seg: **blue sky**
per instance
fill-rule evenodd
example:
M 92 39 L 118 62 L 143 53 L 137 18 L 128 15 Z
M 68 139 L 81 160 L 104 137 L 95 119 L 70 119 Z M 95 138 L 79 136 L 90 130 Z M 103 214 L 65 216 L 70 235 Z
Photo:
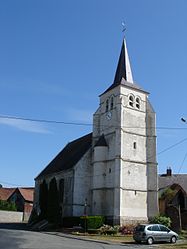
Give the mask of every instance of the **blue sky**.
M 187 125 L 179 121 L 181 117 L 187 118 L 187 29 L 186 0 L 89 0 L 57 0 L 51 1 L 43 0 L 2 0 L 0 6 L 0 115 L 71 122 L 92 123 L 92 116 L 99 104 L 98 96 L 112 84 L 119 56 L 123 36 L 121 23 L 125 21 L 127 29 L 126 34 L 127 45 L 134 79 L 139 85 L 150 93 L 150 100 L 157 114 L 157 155 L 159 173 L 163 173 L 169 165 L 175 173 L 187 173 Z M 67 143 L 91 131 L 92 126 L 82 126 L 42 123 L 0 118 L 0 182 L 5 186 L 34 186 L 34 179 L 41 171 Z

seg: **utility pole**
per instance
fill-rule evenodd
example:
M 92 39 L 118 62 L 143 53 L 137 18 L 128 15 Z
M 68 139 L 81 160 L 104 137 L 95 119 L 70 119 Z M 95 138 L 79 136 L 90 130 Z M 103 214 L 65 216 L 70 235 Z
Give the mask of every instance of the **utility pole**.
M 179 220 L 180 232 L 182 229 L 182 225 L 181 212 L 180 203 L 178 209 L 179 216 Z
M 88 206 L 87 202 L 87 198 L 85 198 L 84 206 L 84 210 L 85 222 L 84 227 L 85 233 L 86 235 L 87 227 L 87 204 Z

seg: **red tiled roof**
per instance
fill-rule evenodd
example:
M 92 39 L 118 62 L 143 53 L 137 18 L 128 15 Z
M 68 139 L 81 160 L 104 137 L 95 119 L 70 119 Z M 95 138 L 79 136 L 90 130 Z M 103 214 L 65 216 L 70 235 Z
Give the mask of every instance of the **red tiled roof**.
M 0 188 L 0 200 L 7 200 L 13 195 L 16 190 L 18 190 L 24 199 L 26 201 L 33 202 L 34 188 Z
M 4 201 L 8 200 L 8 199 L 16 189 L 17 188 L 0 188 L 0 200 L 6 200 Z
M 34 192 L 34 188 L 18 188 L 25 201 L 33 202 L 34 196 L 33 198 Z

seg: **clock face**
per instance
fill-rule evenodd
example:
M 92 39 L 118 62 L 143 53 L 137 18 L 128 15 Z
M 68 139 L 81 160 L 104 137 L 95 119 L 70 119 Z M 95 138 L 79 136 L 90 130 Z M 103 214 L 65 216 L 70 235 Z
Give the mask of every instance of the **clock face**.
M 112 113 L 110 112 L 109 111 L 106 115 L 107 119 L 110 120 L 112 116 Z

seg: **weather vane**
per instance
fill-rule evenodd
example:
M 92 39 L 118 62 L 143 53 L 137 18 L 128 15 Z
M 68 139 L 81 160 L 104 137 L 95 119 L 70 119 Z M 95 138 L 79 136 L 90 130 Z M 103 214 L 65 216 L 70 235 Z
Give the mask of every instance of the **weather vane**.
M 122 32 L 124 33 L 126 31 L 126 27 L 125 22 L 122 22 Z

